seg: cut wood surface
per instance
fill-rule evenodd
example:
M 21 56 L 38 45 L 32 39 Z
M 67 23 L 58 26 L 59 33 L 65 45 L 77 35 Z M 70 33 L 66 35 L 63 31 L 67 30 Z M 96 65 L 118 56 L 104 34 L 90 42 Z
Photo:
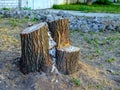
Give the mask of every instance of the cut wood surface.
M 33 72 L 38 71 L 45 71 L 45 73 L 48 69 L 49 67 L 49 70 L 51 66 L 51 62 L 50 57 L 48 53 L 49 44 L 48 41 L 48 31 L 45 23 L 39 23 L 41 24 L 34 25 L 26 29 L 22 32 L 21 31 L 20 37 L 21 35 L 21 48 L 22 52 L 21 59 L 20 63 L 22 72 L 25 73 Z
M 57 51 L 57 55 L 56 53 L 57 61 L 56 62 L 58 70 L 62 73 L 65 74 L 71 74 L 77 71 L 77 65 L 78 67 L 77 63 L 78 64 L 80 49 L 78 47 L 70 46 L 66 46 L 68 47 L 58 48 Z
M 50 31 L 51 31 L 51 34 L 54 40 L 57 44 L 57 48 L 60 48 L 65 46 L 69 46 L 70 44 L 70 40 L 68 35 L 69 35 L 68 31 L 69 32 L 68 28 L 69 30 L 68 26 L 69 27 L 68 23 L 68 19 L 59 19 L 59 20 L 48 22 L 48 26 Z

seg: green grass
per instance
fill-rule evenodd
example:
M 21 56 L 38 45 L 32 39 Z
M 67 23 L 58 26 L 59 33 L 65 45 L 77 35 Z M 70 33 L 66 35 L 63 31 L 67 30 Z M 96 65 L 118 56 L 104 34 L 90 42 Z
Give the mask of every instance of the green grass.
M 116 88 L 118 89 L 114 89 L 116 90 L 120 90 L 120 88 Z
M 118 3 L 120 3 L 120 0 L 118 0 Z
M 111 63 L 117 59 L 114 58 L 109 58 L 105 60 L 105 62 L 110 63 Z
M 71 4 L 69 5 L 54 5 L 53 8 L 56 9 L 69 10 L 81 11 L 88 12 L 99 12 L 112 13 L 120 13 L 120 5 L 99 5 L 95 4 L 91 5 L 77 4 Z
M 75 78 L 73 76 L 71 80 L 73 84 L 74 83 L 76 86 L 80 86 L 80 80 L 79 80 Z

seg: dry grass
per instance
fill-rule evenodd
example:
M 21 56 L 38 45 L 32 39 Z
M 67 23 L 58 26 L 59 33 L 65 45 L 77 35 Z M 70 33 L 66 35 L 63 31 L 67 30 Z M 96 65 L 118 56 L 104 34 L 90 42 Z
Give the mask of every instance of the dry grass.
M 98 69 L 99 68 L 92 67 L 84 63 L 79 61 L 79 71 L 76 73 L 71 75 L 70 77 L 74 77 L 79 80 L 80 80 L 81 84 L 80 83 L 81 89 L 88 90 L 109 90 L 117 88 L 112 84 L 115 83 L 111 80 L 108 80 L 108 79 L 104 77 L 104 72 L 103 71 Z

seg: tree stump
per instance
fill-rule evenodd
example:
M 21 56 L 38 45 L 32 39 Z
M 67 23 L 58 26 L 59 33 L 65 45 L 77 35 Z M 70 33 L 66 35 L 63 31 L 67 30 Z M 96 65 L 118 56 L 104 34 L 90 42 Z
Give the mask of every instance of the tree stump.
M 77 64 L 79 59 L 79 55 L 80 49 L 76 47 L 72 46 L 71 45 L 69 37 L 69 32 L 68 34 L 69 28 L 68 19 L 61 19 L 59 20 L 48 22 L 48 26 L 50 31 L 51 31 L 51 34 L 54 40 L 57 44 L 56 50 L 57 48 L 56 55 L 56 63 L 58 70 L 59 71 L 64 74 L 71 74 L 75 72 L 76 72 L 77 68 Z
M 57 51 L 56 55 L 57 59 L 56 57 L 57 60 L 56 61 L 57 67 L 60 72 L 64 74 L 71 74 L 77 71 L 78 64 L 79 56 L 80 49 L 76 47 L 72 46 L 66 46 L 68 47 L 58 48 Z
M 69 46 L 70 44 L 70 40 L 68 34 L 69 36 L 68 30 L 69 32 L 68 28 L 69 30 L 68 26 L 69 27 L 68 23 L 68 19 L 59 19 L 59 20 L 48 22 L 48 25 L 49 29 L 51 32 L 52 37 L 57 44 L 57 48 L 60 48 L 65 46 Z
M 22 51 L 20 63 L 21 68 L 22 72 L 26 74 L 30 72 L 41 71 L 45 71 L 45 72 L 49 69 L 51 68 L 51 61 L 50 57 L 48 53 L 49 44 L 48 43 L 48 31 L 45 23 L 41 23 L 30 27 L 26 29 L 22 32 L 20 33 L 21 39 L 21 51 Z

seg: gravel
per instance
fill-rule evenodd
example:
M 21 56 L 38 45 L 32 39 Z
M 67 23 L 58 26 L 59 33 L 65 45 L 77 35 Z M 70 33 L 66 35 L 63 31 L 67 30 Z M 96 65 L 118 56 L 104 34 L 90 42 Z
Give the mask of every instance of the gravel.
M 22 11 L 16 10 L 11 10 L 9 11 L 3 10 L 0 11 L 0 16 L 3 17 L 19 18 L 23 18 L 21 17 L 27 18 L 33 20 L 38 20 L 40 22 L 47 22 L 60 19 L 63 18 L 68 18 L 69 20 L 69 26 L 70 30 L 80 30 L 84 32 L 88 32 L 92 31 L 96 32 L 101 31 L 107 31 L 105 30 L 111 31 L 109 30 L 114 31 L 120 31 L 120 17 L 115 16 L 113 17 L 106 17 L 90 16 L 91 17 L 85 16 L 77 16 L 63 11 L 59 11 L 55 13 L 56 12 L 52 12 L 48 10 L 20 10 Z

